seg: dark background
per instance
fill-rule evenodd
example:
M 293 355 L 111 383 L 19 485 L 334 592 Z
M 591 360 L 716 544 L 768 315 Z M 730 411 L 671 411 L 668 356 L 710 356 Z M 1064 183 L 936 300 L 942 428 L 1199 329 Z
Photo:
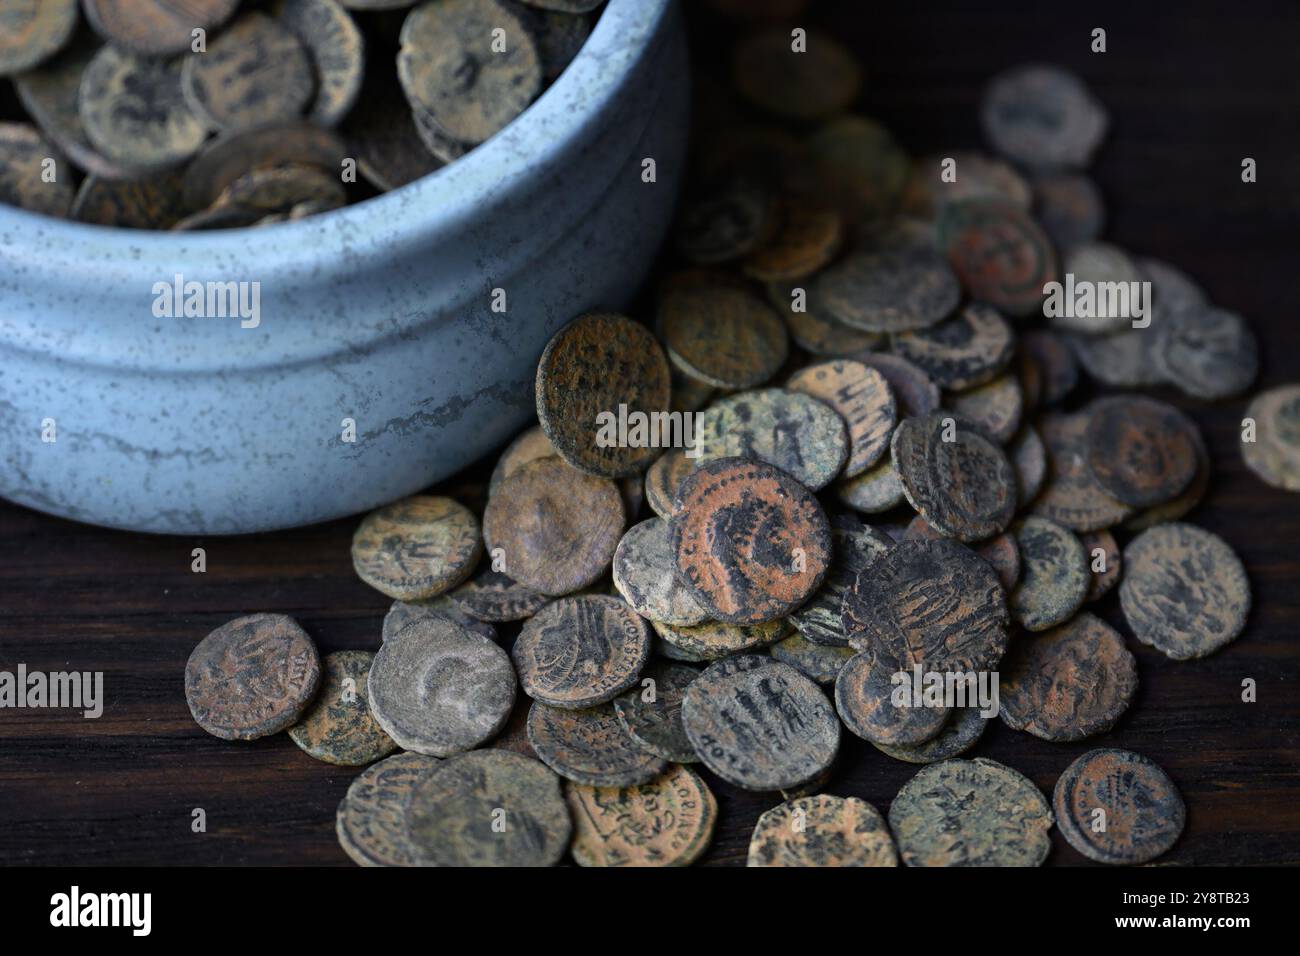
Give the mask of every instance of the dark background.
M 356 772 L 313 761 L 282 734 L 246 745 L 206 736 L 192 721 L 183 696 L 183 667 L 193 645 L 219 623 L 258 610 L 297 616 L 322 649 L 377 648 L 387 600 L 352 573 L 348 547 L 355 519 L 277 534 L 235 538 L 164 538 L 89 528 L 0 502 L 0 668 L 104 670 L 107 702 L 102 718 L 88 721 L 61 711 L 0 711 L 0 863 L 107 864 L 187 863 L 344 864 L 334 836 L 334 809 Z M 983 83 L 1001 68 L 1032 60 L 1060 64 L 1079 72 L 1111 112 L 1112 130 L 1092 172 L 1107 196 L 1111 241 L 1180 266 L 1200 282 L 1216 303 L 1245 314 L 1260 336 L 1265 365 L 1259 388 L 1300 380 L 1297 231 L 1300 220 L 1300 81 L 1294 58 L 1300 43 L 1300 6 L 1290 3 L 900 3 L 823 0 L 805 20 L 825 26 L 860 55 L 868 76 L 860 110 L 883 121 L 913 153 L 981 146 L 976 107 Z M 1155 393 L 1187 409 L 1205 431 L 1216 466 L 1209 496 L 1189 518 L 1226 538 L 1242 556 L 1251 577 L 1256 608 L 1241 639 L 1205 661 L 1174 662 L 1130 639 L 1142 681 L 1137 700 L 1115 731 L 1079 744 L 1050 744 L 995 724 L 970 754 L 997 759 L 1027 774 L 1048 794 L 1067 763 L 1094 746 L 1127 747 L 1152 757 L 1172 775 L 1189 804 L 1186 833 L 1161 864 L 1300 863 L 1300 664 L 1297 659 L 1300 498 L 1263 485 L 1240 462 L 1238 431 L 1246 398 L 1209 407 L 1161 389 Z M 918 767 L 893 761 L 847 733 L 830 793 L 862 796 L 882 810 Z M 707 774 L 721 807 L 709 863 L 743 864 L 753 822 L 780 798 L 737 791 Z M 729 29 L 695 0 L 689 0 L 696 61 L 705 70 L 726 63 Z M 1087 863 L 1054 832 L 1053 864 Z M 1258 160 L 1258 184 L 1242 184 L 1239 164 L 1246 155 Z M 1090 30 L 1107 29 L 1109 53 L 1090 54 Z M 190 573 L 191 548 L 207 548 L 208 573 Z M 190 833 L 191 810 L 206 809 L 208 833 Z M 1241 680 L 1258 682 L 1258 704 L 1241 703 Z M 1126 634 L 1113 594 L 1099 607 Z M 473 475 L 450 493 L 473 499 Z

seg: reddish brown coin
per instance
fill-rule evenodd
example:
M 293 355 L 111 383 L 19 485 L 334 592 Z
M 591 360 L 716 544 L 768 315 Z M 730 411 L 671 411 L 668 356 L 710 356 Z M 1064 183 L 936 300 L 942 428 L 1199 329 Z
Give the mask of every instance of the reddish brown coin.
M 1058 280 L 1059 268 L 1050 241 L 1025 210 L 1004 201 L 974 200 L 950 204 L 941 211 L 939 222 L 939 240 L 962 284 L 972 297 L 1013 315 L 1026 316 L 1039 310 L 1043 297 L 1044 284 Z
M 837 412 L 847 425 L 850 445 L 848 460 L 842 472 L 843 477 L 851 477 L 860 474 L 879 461 L 888 449 L 897 414 L 897 409 L 892 390 L 881 373 L 856 361 L 844 359 L 804 367 L 787 381 L 787 389 L 809 395 L 828 405 Z
M 911 673 L 900 669 L 887 658 L 869 653 L 858 653 L 842 667 L 835 680 L 835 705 L 842 722 L 856 736 L 874 743 L 891 746 L 914 747 L 937 736 L 947 719 L 948 709 L 943 706 L 928 706 L 922 701 L 916 701 L 911 691 Z
M 975 552 L 988 563 L 997 573 L 999 580 L 1009 593 L 1020 577 L 1021 565 L 1020 552 L 1014 535 L 1006 532 L 973 547 Z M 929 525 L 919 514 L 907 526 L 904 532 L 904 540 L 934 540 L 945 537 Z
M 1119 581 L 1122 571 L 1122 554 L 1113 535 L 1107 529 L 1079 535 L 1080 540 L 1084 545 L 1091 573 L 1087 602 L 1095 601 L 1110 591 Z
M 652 510 L 661 517 L 670 518 L 675 507 L 675 501 L 682 482 L 694 470 L 697 459 L 688 457 L 685 449 L 670 449 L 654 462 L 646 472 L 644 481 L 645 497 Z
M 1151 506 L 1174 498 L 1188 487 L 1197 472 L 1196 425 L 1174 407 L 1160 401 L 1134 396 L 1104 398 L 1090 406 L 1085 440 L 1088 450 L 1088 465 L 1094 478 L 1112 496 L 1129 505 L 1140 507 Z
M 1125 519 L 1134 509 L 1112 497 L 1096 480 L 1087 465 L 1088 450 L 1086 437 L 1088 418 L 1086 412 L 1071 415 L 1055 414 L 1044 416 L 1038 424 L 1038 430 L 1047 451 L 1049 474 L 1045 487 L 1030 507 L 1030 511 L 1048 518 L 1074 531 L 1093 531 L 1112 526 Z
M 1104 863 L 1134 865 L 1145 863 L 1167 852 L 1177 841 L 1186 822 L 1186 808 L 1178 789 L 1163 769 L 1141 754 L 1106 747 L 1086 753 L 1066 768 L 1055 786 L 1053 802 L 1058 827 L 1070 845 L 1089 858 Z M 1095 825 L 1103 819 L 1106 826 Z
M 673 290 L 662 302 L 660 320 L 662 332 L 670 360 L 688 375 L 719 388 L 752 388 L 770 379 L 783 366 L 788 353 L 788 337 L 782 320 L 761 298 L 745 289 L 727 285 Z
M 839 250 L 843 237 L 843 221 L 839 213 L 832 209 L 803 199 L 791 199 L 782 203 L 780 209 L 780 228 L 745 258 L 741 268 L 746 274 L 761 281 L 792 281 L 810 275 L 830 262 Z

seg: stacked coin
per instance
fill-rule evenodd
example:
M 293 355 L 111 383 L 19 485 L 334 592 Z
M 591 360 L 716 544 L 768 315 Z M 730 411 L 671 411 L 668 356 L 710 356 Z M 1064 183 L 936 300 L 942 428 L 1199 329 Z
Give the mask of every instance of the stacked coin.
M 213 229 L 276 223 L 321 213 L 402 186 L 455 160 L 514 120 L 559 75 L 585 42 L 600 0 L 401 0 L 274 0 L 241 4 L 239 0 L 191 0 L 185 4 L 133 0 L 0 0 L 0 77 L 11 77 L 29 122 L 0 122 L 0 202 L 99 225 L 151 229 Z

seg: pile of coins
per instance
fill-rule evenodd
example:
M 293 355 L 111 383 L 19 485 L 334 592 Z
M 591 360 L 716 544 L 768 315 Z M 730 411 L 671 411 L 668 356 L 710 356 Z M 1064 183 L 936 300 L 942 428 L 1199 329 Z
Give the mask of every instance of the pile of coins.
M 1252 598 L 1242 563 L 1224 540 L 1183 520 L 1207 492 L 1212 466 L 1197 424 L 1164 400 L 1128 392 L 1068 405 L 1085 371 L 1099 386 L 1171 384 L 1202 399 L 1238 393 L 1256 376 L 1255 340 L 1240 319 L 1212 306 L 1177 269 L 1099 241 L 1103 207 L 1081 168 L 1101 143 L 1107 114 L 1076 77 L 1052 68 L 1017 69 L 992 81 L 982 106 L 987 138 L 1000 157 L 971 150 L 912 162 L 883 126 L 846 110 L 860 93 L 860 69 L 831 38 L 809 30 L 801 53 L 786 30 L 762 30 L 739 40 L 732 93 L 703 83 L 693 173 L 674 241 L 680 262 L 658 281 L 649 325 L 609 311 L 578 315 L 547 344 L 536 371 L 537 423 L 500 454 L 479 513 L 445 496 L 417 496 L 373 512 L 357 528 L 351 555 L 360 578 L 393 599 L 378 654 L 326 658 L 325 688 L 353 681 L 351 702 L 316 688 L 321 668 L 300 630 L 277 616 L 244 618 L 209 635 L 192 657 L 186 683 L 196 720 L 218 736 L 245 738 L 283 729 L 317 758 L 355 764 L 403 748 L 359 775 L 337 811 L 339 842 L 362 865 L 556 864 L 568 852 L 579 865 L 687 865 L 706 849 L 719 809 L 707 781 L 779 795 L 752 832 L 750 866 L 1040 865 L 1054 824 L 1077 851 L 1101 863 L 1145 863 L 1170 849 L 1184 828 L 1185 804 L 1167 773 L 1143 755 L 1102 747 L 1064 765 L 1051 800 L 1017 770 L 985 758 L 963 759 L 994 719 L 972 699 L 898 700 L 899 675 L 1001 676 L 1000 722 L 1049 742 L 1080 741 L 1111 730 L 1135 701 L 1139 668 L 1122 635 L 1088 608 L 1115 588 L 1131 635 L 1177 661 L 1212 654 L 1242 633 Z M 1151 281 L 1156 292 L 1149 326 L 1076 318 L 1039 321 L 1045 286 L 1069 273 L 1092 282 Z M 825 795 L 845 730 L 894 760 L 923 765 L 883 814 L 862 799 Z M 1259 399 L 1267 422 L 1255 467 L 1294 478 L 1294 394 Z M 519 624 L 509 655 L 495 628 Z
M 43 213 L 108 226 L 149 229 L 214 229 L 267 224 L 303 218 L 403 186 L 461 157 L 512 121 L 564 70 L 586 40 L 600 0 L 428 0 L 409 10 L 415 0 L 192 0 L 184 4 L 134 0 L 0 0 L 0 77 L 10 77 L 27 116 L 18 122 L 0 114 L 0 201 Z

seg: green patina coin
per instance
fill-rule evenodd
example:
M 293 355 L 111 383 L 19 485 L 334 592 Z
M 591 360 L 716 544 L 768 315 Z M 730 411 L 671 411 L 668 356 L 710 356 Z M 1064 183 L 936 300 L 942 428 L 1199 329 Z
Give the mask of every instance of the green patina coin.
M 390 597 L 403 600 L 424 599 L 438 596 L 459 584 L 471 574 L 482 553 L 478 519 L 467 508 L 452 499 L 436 496 L 413 496 L 372 512 L 361 522 L 353 536 L 351 550 L 354 568 L 363 581 Z
M 802 637 L 815 644 L 830 647 L 847 647 L 848 641 L 843 629 L 841 611 L 845 592 L 852 587 L 858 576 L 877 558 L 893 547 L 893 541 L 880 531 L 864 524 L 853 515 L 838 515 L 831 518 L 832 556 L 830 568 L 820 589 L 800 608 L 789 619 Z
M 1085 601 L 1091 582 L 1088 557 L 1080 540 L 1067 529 L 1047 519 L 1031 516 L 1016 522 L 1013 531 L 1020 553 L 1022 573 L 1020 581 L 1009 593 L 1009 605 L 1013 619 L 1029 631 L 1042 631 L 1062 623 L 1072 617 Z
M 695 668 L 676 663 L 654 662 L 645 669 L 637 686 L 613 700 L 613 706 L 623 728 L 644 750 L 676 763 L 694 763 L 699 759 L 682 726 L 680 711 L 685 691 L 701 672 Z
M 794 634 L 773 645 L 770 652 L 775 659 L 790 665 L 822 685 L 833 683 L 841 669 L 856 652 L 846 646 L 829 646 L 811 642 L 800 634 Z
M 789 634 L 791 628 L 789 619 L 783 618 L 752 625 L 738 625 L 709 620 L 697 626 L 683 627 L 652 622 L 656 634 L 664 644 L 665 656 L 679 655 L 673 659 L 691 661 L 708 661 L 774 644 Z
M 321 761 L 344 766 L 359 766 L 368 764 L 395 751 L 397 746 L 374 719 L 369 707 L 368 677 L 375 654 L 354 650 L 331 653 L 324 658 L 324 678 L 314 702 L 298 722 L 288 730 L 288 736 L 305 752 Z

